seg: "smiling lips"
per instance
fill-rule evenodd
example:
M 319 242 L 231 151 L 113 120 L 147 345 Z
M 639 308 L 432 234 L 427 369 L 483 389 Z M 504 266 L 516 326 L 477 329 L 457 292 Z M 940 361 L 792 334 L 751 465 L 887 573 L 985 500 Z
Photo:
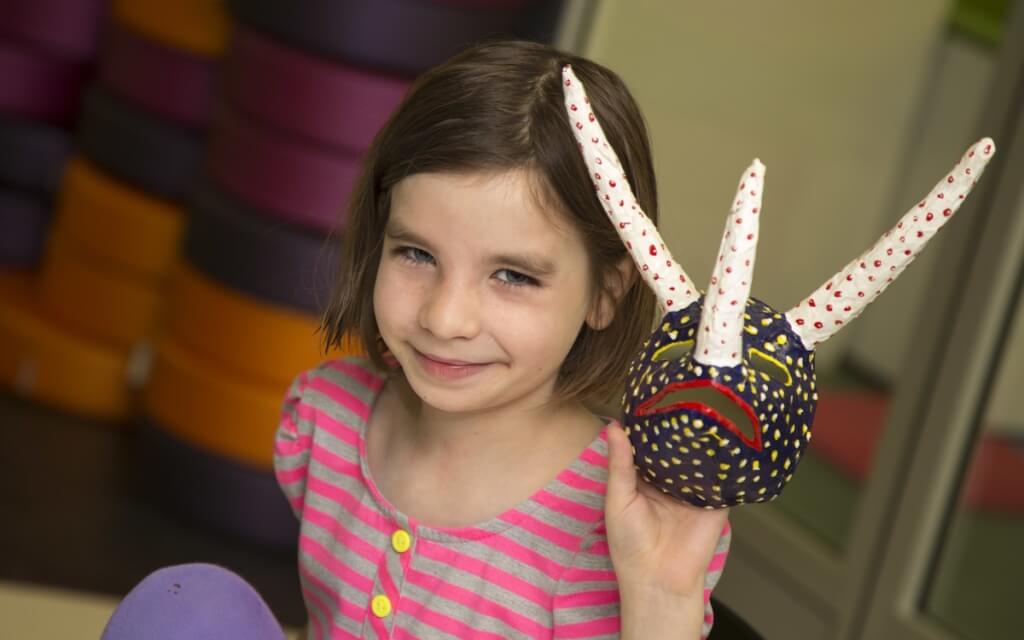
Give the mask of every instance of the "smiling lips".
M 418 362 L 424 371 L 434 377 L 446 380 L 456 380 L 468 377 L 480 372 L 489 365 L 441 358 L 425 354 L 414 350 Z
M 640 416 L 661 414 L 683 409 L 696 411 L 717 422 L 736 435 L 745 444 L 757 451 L 762 449 L 760 422 L 752 408 L 731 389 L 712 380 L 701 379 L 669 384 L 636 408 L 636 415 Z M 732 421 L 721 413 L 703 403 L 694 401 L 683 401 L 660 405 L 661 401 L 673 392 L 691 388 L 712 387 L 732 402 L 742 408 L 750 419 L 753 426 L 754 438 L 749 437 Z

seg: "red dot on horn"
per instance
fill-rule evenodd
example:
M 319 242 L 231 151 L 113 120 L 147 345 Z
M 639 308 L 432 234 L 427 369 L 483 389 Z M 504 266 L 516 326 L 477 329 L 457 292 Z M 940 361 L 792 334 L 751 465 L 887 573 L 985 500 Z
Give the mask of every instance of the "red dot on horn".
M 823 327 L 823 323 L 819 321 L 816 321 L 814 324 L 815 328 L 820 329 Z

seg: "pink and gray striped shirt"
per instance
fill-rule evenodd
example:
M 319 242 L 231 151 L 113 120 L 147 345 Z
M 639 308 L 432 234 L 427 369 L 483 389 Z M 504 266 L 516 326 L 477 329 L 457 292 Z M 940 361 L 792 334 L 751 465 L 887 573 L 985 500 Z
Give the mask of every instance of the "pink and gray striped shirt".
M 521 504 L 491 520 L 472 527 L 443 529 L 421 525 L 396 509 L 376 488 L 366 462 L 365 433 L 374 401 L 385 379 L 363 360 L 349 359 L 328 362 L 297 377 L 285 400 L 275 446 L 275 467 L 278 481 L 301 522 L 298 569 L 309 616 L 309 638 L 617 638 L 619 627 L 618 589 L 604 532 L 603 511 L 607 474 L 607 437 L 604 432 L 549 484 Z M 709 598 L 724 566 L 731 534 L 727 523 L 709 567 L 705 587 L 704 637 L 709 633 L 713 619 Z

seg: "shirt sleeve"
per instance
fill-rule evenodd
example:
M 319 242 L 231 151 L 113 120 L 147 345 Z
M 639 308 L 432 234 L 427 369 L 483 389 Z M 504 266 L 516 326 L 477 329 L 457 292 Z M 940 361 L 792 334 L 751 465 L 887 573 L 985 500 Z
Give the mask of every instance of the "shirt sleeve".
M 297 517 L 301 520 L 303 508 L 314 427 L 313 414 L 305 404 L 303 398 L 312 371 L 306 371 L 295 378 L 285 396 L 275 437 L 273 458 L 275 475 L 279 485 Z
M 701 639 L 705 640 L 709 635 L 713 625 L 714 619 L 713 609 L 710 600 L 713 590 L 719 581 L 724 570 L 731 542 L 731 523 L 726 522 L 721 533 L 715 550 L 709 563 L 705 577 L 704 596 L 704 620 L 702 626 Z
M 607 542 L 601 526 L 596 532 L 584 540 L 571 565 L 566 571 L 559 582 L 553 603 L 553 637 L 558 640 L 565 639 L 618 639 L 620 629 L 620 614 L 618 586 L 611 563 Z M 713 626 L 714 616 L 710 598 L 723 573 L 731 542 L 731 525 L 727 522 L 723 528 L 705 576 L 704 596 L 704 617 L 701 633 L 702 640 L 706 640 Z

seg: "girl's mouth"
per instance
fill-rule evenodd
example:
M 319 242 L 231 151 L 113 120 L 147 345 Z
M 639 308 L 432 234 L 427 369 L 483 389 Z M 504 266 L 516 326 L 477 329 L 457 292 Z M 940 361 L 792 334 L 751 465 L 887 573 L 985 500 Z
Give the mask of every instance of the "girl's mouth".
M 421 369 L 428 374 L 433 377 L 445 380 L 456 380 L 466 378 L 479 373 L 489 365 L 456 360 L 446 359 L 422 353 L 414 349 L 415 356 Z

